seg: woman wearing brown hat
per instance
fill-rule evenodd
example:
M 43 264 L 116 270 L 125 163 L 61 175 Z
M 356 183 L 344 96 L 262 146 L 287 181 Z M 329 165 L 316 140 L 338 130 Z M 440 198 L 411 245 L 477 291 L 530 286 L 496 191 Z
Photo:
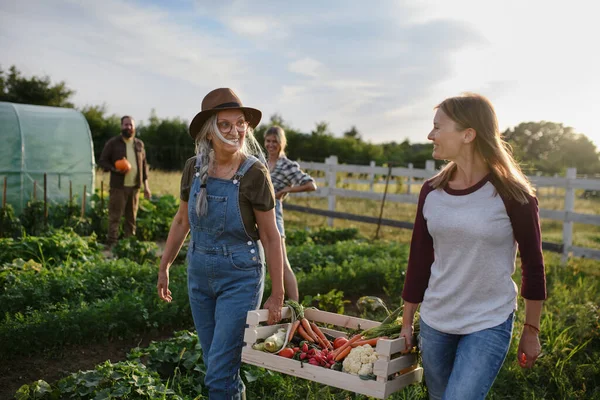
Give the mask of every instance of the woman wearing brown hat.
M 207 370 L 205 380 L 210 399 L 241 399 L 245 388 L 239 376 L 244 331 L 247 312 L 259 307 L 262 299 L 265 275 L 261 244 L 265 250 L 272 286 L 271 295 L 264 305 L 269 311 L 269 323 L 280 321 L 284 295 L 281 241 L 275 220 L 275 197 L 268 170 L 255 156 L 264 157 L 259 145 L 253 135 L 253 129 L 259 124 L 262 115 L 259 110 L 245 107 L 232 90 L 221 88 L 208 93 L 202 103 L 202 111 L 195 116 L 189 130 L 196 144 L 196 156 L 188 160 L 184 168 L 181 185 L 180 206 L 172 224 L 161 261 L 157 287 L 160 298 L 168 302 L 173 299 L 168 288 L 170 267 L 190 230 L 191 236 L 188 253 L 188 288 L 190 303 Z

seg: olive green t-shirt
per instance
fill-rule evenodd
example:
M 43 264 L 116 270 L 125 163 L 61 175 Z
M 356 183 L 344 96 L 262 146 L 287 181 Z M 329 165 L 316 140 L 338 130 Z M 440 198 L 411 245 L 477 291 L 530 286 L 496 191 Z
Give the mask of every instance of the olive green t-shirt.
M 269 211 L 275 207 L 275 198 L 273 186 L 267 168 L 260 162 L 255 162 L 245 174 L 240 181 L 239 192 L 239 205 L 242 218 L 246 232 L 255 240 L 259 239 L 254 210 L 263 211 Z M 194 156 L 186 161 L 182 176 L 180 190 L 180 200 L 188 202 L 195 172 L 195 165 L 196 157 Z

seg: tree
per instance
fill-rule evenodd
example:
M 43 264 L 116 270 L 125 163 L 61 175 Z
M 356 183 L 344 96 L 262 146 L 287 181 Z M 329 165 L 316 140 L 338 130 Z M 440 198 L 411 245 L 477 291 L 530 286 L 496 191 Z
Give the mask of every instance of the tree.
M 86 106 L 80 110 L 87 120 L 91 133 L 94 146 L 94 153 L 96 161 L 98 161 L 105 144 L 110 138 L 120 133 L 120 118 L 114 114 L 110 116 L 106 116 L 106 105 L 102 105 L 100 106 Z
M 355 126 L 352 126 L 349 130 L 344 132 L 343 135 L 343 136 L 347 138 L 359 140 L 359 141 L 363 139 L 362 138 L 359 132 Z
M 10 102 L 28 104 L 73 108 L 75 106 L 68 100 L 73 96 L 75 92 L 67 87 L 65 82 L 60 82 L 52 85 L 49 76 L 25 78 L 21 74 L 13 64 L 7 75 L 0 67 L 0 100 Z
M 188 132 L 188 123 L 179 118 L 167 119 L 159 119 L 153 109 L 150 116 L 148 125 L 139 126 L 137 130 L 137 134 L 144 142 L 146 150 L 148 162 L 151 167 L 166 170 L 181 170 L 185 164 L 186 160 L 195 154 L 194 144 Z
M 560 172 L 570 167 L 576 167 L 580 170 L 600 170 L 600 162 L 595 145 L 584 135 L 575 133 L 573 127 L 566 127 L 561 123 L 542 121 L 540 122 L 525 122 L 506 130 L 503 135 L 507 141 L 513 147 L 514 157 L 523 164 L 526 172 L 533 170 L 551 174 Z

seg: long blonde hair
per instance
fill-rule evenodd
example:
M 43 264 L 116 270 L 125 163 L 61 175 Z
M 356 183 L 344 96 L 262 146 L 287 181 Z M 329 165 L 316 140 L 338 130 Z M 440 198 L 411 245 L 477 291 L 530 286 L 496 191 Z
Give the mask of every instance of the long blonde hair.
M 205 216 L 208 208 L 206 185 L 209 168 L 214 164 L 214 150 L 211 143 L 207 138 L 210 133 L 214 138 L 218 129 L 216 113 L 206 120 L 200 131 L 196 137 L 195 145 L 196 149 L 196 156 L 199 160 L 200 170 L 199 169 L 201 187 L 197 197 L 196 210 L 198 216 Z M 263 164 L 267 163 L 261 147 L 253 134 L 254 130 L 252 127 L 248 126 L 243 144 L 239 151 L 246 157 L 250 155 L 255 155 Z
M 265 139 L 269 136 L 274 136 L 280 146 L 279 157 L 285 156 L 285 149 L 287 145 L 287 141 L 284 129 L 282 127 L 275 125 L 268 129 L 264 135 Z
M 481 95 L 473 93 L 466 93 L 460 96 L 447 98 L 434 108 L 442 110 L 451 119 L 455 122 L 457 130 L 473 129 L 476 133 L 475 142 L 475 149 L 482 157 L 489 167 L 497 181 L 496 190 L 501 196 L 515 200 L 522 204 L 528 204 L 528 196 L 535 196 L 535 191 L 512 155 L 512 150 L 510 146 L 502 137 L 499 131 L 497 117 L 493 106 L 487 98 Z M 452 160 L 435 176 L 429 181 L 435 189 L 446 187 L 458 167 Z

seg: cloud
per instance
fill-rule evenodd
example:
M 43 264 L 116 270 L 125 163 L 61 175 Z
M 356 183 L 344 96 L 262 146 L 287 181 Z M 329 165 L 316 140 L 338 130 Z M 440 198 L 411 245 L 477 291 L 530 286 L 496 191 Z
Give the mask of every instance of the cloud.
M 310 57 L 307 57 L 294 61 L 289 64 L 289 71 L 302 75 L 315 78 L 319 76 L 319 71 L 323 68 L 322 64 L 318 61 Z
M 212 88 L 224 86 L 234 88 L 246 104 L 257 106 L 267 115 L 277 112 L 301 130 L 309 131 L 316 121 L 328 121 L 333 132 L 342 132 L 355 124 L 365 138 L 379 141 L 405 134 L 415 138 L 415 126 L 430 118 L 431 108 L 439 99 L 435 89 L 453 78 L 452 61 L 455 54 L 482 44 L 486 40 L 468 25 L 441 16 L 434 19 L 418 18 L 418 8 L 391 0 L 378 2 L 377 7 L 365 7 L 364 2 L 356 0 L 314 1 L 287 3 L 275 1 L 214 1 L 178 2 L 168 7 L 159 2 L 148 3 L 113 0 L 91 3 L 78 0 L 56 0 L 51 4 L 42 0 L 0 3 L 0 43 L 6 55 L 5 62 L 14 63 L 26 73 L 48 74 L 55 80 L 64 80 L 78 92 L 75 99 L 78 104 L 98 104 L 106 101 L 110 111 L 147 116 L 153 107 L 160 117 L 180 116 L 187 120 L 198 110 L 202 97 Z

